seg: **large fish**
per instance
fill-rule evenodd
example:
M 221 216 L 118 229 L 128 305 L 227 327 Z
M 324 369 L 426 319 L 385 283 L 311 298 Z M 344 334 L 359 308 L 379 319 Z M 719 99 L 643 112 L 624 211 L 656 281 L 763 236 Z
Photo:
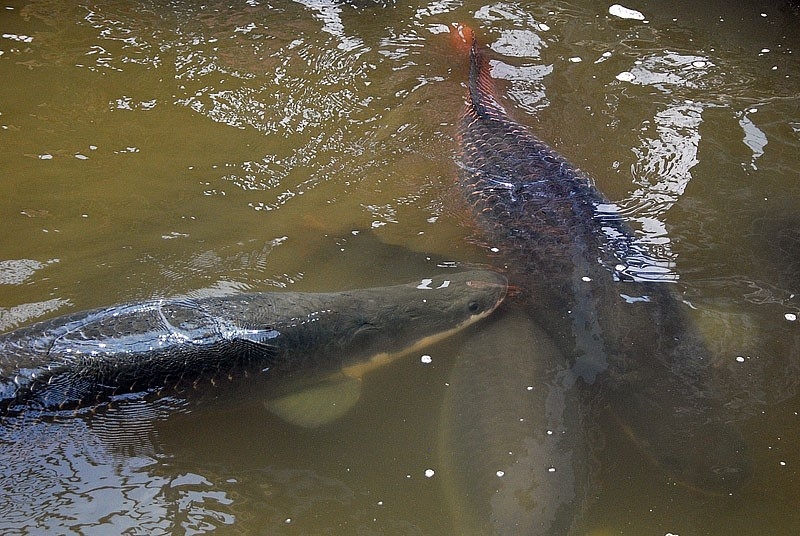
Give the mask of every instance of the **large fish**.
M 438 443 L 445 494 L 453 515 L 455 533 L 462 535 L 567 535 L 579 519 L 588 489 L 591 441 L 576 379 L 557 347 L 518 303 L 498 313 L 465 339 L 449 379 L 441 415 L 440 437 Z
M 445 337 L 490 314 L 506 296 L 506 279 L 489 270 L 447 274 L 404 285 L 329 293 L 276 292 L 193 299 L 185 298 L 150 301 L 75 313 L 34 324 L 0 336 L 0 416 L 17 415 L 33 409 L 44 412 L 98 406 L 122 400 L 188 396 L 213 384 L 262 385 L 270 409 L 289 421 L 313 427 L 342 415 L 359 397 L 361 375 L 368 370 Z M 327 400 L 320 408 L 319 398 Z
M 552 338 L 583 380 L 596 388 L 602 400 L 641 449 L 680 482 L 705 491 L 727 493 L 740 487 L 750 474 L 750 456 L 739 432 L 727 421 L 721 404 L 710 385 L 711 359 L 702 337 L 693 325 L 674 284 L 648 280 L 642 267 L 649 261 L 622 217 L 594 185 L 593 181 L 518 122 L 511 120 L 496 96 L 489 65 L 471 30 L 462 26 L 456 30 L 470 56 L 468 100 L 460 125 L 460 184 L 472 207 L 481 233 L 508 266 L 510 282 L 529 292 L 531 314 Z

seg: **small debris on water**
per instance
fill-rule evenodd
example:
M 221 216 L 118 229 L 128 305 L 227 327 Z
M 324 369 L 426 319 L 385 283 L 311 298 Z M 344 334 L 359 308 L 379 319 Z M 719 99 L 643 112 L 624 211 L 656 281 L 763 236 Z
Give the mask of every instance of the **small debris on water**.
M 639 11 L 627 8 L 618 4 L 613 4 L 615 5 L 610 6 L 608 11 L 610 15 L 625 19 L 640 20 L 644 20 L 645 18 L 643 14 Z
M 580 63 L 582 60 L 582 58 L 575 56 L 577 57 L 573 57 L 569 58 L 569 61 L 573 63 Z
M 596 64 L 601 63 L 605 61 L 613 55 L 610 51 L 605 51 L 594 63 Z
M 793 313 L 786 313 L 784 316 L 787 321 L 792 321 L 792 322 L 797 320 L 797 315 Z
M 429 364 L 432 362 L 432 358 L 431 356 L 426 354 L 421 356 L 420 361 L 424 364 Z
M 499 477 L 503 477 L 505 473 L 501 470 L 498 470 L 496 473 L 497 476 Z
M 426 469 L 424 473 L 425 475 L 425 477 L 429 478 L 433 477 L 435 473 L 434 470 L 430 469 Z
M 591 278 L 587 276 L 584 276 L 580 279 L 585 282 L 589 282 L 593 280 Z
M 43 160 L 49 160 L 53 158 L 53 155 L 52 155 L 48 153 L 43 153 L 45 154 L 40 154 L 38 157 Z
M 626 82 L 630 82 L 634 80 L 636 78 L 634 74 L 628 71 L 624 71 L 616 75 L 616 79 L 620 81 Z

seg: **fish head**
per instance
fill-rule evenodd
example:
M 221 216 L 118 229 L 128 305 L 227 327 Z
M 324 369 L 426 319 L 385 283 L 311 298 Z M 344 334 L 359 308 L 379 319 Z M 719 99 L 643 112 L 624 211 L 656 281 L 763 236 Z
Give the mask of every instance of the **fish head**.
M 360 308 L 357 313 L 350 316 L 352 320 L 349 325 L 342 326 L 346 332 L 347 359 L 344 368 L 346 374 L 359 377 L 366 371 L 381 365 L 397 357 L 420 349 L 439 341 L 490 315 L 506 297 L 508 287 L 506 278 L 497 272 L 482 270 L 452 273 L 425 278 L 409 284 L 365 290 L 368 294 L 353 302 Z
M 297 425 L 313 428 L 332 421 L 344 415 L 359 399 L 361 378 L 368 372 L 400 357 L 439 341 L 491 314 L 506 297 L 507 283 L 505 276 L 489 271 L 472 271 L 425 278 L 406 285 L 348 291 L 327 295 L 325 314 L 317 316 L 315 322 L 306 325 L 303 340 L 317 340 L 320 344 L 314 351 L 304 342 L 312 356 L 292 362 L 304 365 L 278 390 L 273 389 L 273 397 L 266 402 L 268 409 L 285 420 Z

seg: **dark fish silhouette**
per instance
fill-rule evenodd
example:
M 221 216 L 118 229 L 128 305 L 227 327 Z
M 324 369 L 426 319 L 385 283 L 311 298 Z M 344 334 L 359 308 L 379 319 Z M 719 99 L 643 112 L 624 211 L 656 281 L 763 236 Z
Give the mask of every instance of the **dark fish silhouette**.
M 598 390 L 599 396 L 642 450 L 679 481 L 704 491 L 725 493 L 739 488 L 750 474 L 750 456 L 743 438 L 727 420 L 710 383 L 711 358 L 673 284 L 649 280 L 647 253 L 638 246 L 626 222 L 585 173 L 577 169 L 525 127 L 509 118 L 496 96 L 488 64 L 469 27 L 454 29 L 470 56 L 468 100 L 458 131 L 460 142 L 460 185 L 473 209 L 481 234 L 508 266 L 510 283 L 524 288 L 534 320 L 545 329 L 582 378 Z
M 448 274 L 404 285 L 328 293 L 275 292 L 195 299 L 184 298 L 151 301 L 70 314 L 25 327 L 0 336 L 0 416 L 17 415 L 32 410 L 43 412 L 98 406 L 116 400 L 151 399 L 163 396 L 187 396 L 212 384 L 263 385 L 268 408 L 290 421 L 312 427 L 340 416 L 358 400 L 361 374 L 402 354 L 434 342 L 490 314 L 506 296 L 506 278 L 492 271 L 474 271 Z

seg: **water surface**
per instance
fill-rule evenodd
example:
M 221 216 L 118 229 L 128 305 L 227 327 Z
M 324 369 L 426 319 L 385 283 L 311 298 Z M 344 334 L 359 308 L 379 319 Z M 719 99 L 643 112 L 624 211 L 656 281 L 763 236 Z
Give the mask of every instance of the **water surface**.
M 609 15 L 610 3 L 588 1 L 387 3 L 251 2 L 5 2 L 0 13 L 0 249 L 0 328 L 5 330 L 56 314 L 158 296 L 268 290 L 332 290 L 408 281 L 449 262 L 492 264 L 491 251 L 476 236 L 454 186 L 455 123 L 462 107 L 466 64 L 450 46 L 445 26 L 458 20 L 473 25 L 487 46 L 507 110 L 595 178 L 597 186 L 624 209 L 641 239 L 672 273 L 717 354 L 720 388 L 754 452 L 753 481 L 731 496 L 717 497 L 691 492 L 651 465 L 612 422 L 603 422 L 593 453 L 599 467 L 579 530 L 591 534 L 791 534 L 800 530 L 800 403 L 800 296 L 800 101 L 798 11 L 792 2 L 636 2 L 644 20 Z M 352 413 L 333 425 L 312 431 L 295 428 L 266 413 L 261 404 L 212 404 L 191 414 L 117 418 L 39 424 L 22 432 L 4 432 L 0 455 L 0 526 L 4 532 L 93 533 L 448 534 L 452 529 L 442 496 L 436 445 L 439 409 L 459 340 L 430 348 L 430 364 L 414 355 L 366 378 L 364 397 Z

